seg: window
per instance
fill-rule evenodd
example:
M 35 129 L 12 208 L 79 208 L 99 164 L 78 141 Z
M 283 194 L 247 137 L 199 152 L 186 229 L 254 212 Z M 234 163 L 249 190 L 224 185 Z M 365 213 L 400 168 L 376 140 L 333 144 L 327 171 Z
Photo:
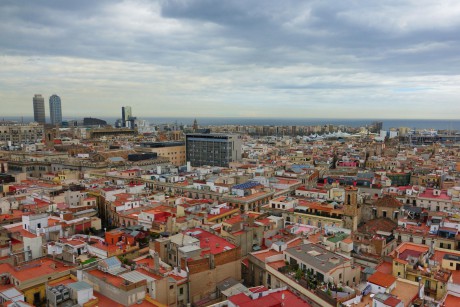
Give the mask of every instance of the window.
M 182 295 L 183 294 L 183 290 L 182 286 L 179 290 L 179 294 Z

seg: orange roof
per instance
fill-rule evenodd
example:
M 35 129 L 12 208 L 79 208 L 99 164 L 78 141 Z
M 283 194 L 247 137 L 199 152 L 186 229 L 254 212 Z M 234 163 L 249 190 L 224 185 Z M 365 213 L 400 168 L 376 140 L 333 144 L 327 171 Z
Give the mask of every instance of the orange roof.
M 0 272 L 8 272 L 17 279 L 23 282 L 32 279 L 36 278 L 38 276 L 45 276 L 49 275 L 51 276 L 56 273 L 63 272 L 69 270 L 73 268 L 73 266 L 65 265 L 59 262 L 55 261 L 51 259 L 41 259 L 26 263 L 28 264 L 22 268 L 20 267 L 13 267 L 8 264 L 0 264 Z M 55 267 L 52 267 L 54 263 Z
M 258 259 L 262 261 L 265 261 L 265 259 L 271 256 L 277 255 L 280 254 L 280 253 L 274 250 L 270 249 L 268 250 L 267 250 L 251 254 L 254 256 Z
M 48 226 L 54 226 L 60 223 L 62 221 L 52 218 L 48 218 Z
M 78 280 L 76 280 L 70 277 L 67 278 L 63 280 L 62 279 L 58 279 L 54 281 L 48 282 L 48 286 L 69 285 L 68 284 L 74 283 Z
M 8 231 L 12 233 L 18 232 L 20 233 L 22 237 L 33 238 L 37 238 L 38 236 L 33 234 L 26 230 L 22 228 L 22 225 L 20 225 L 10 228 L 8 228 Z
M 105 279 L 106 282 L 116 287 L 120 287 L 123 283 L 124 279 L 118 276 L 117 276 L 110 274 L 105 273 L 97 269 L 94 269 L 86 272 L 90 273 L 89 274 L 94 276 L 101 280 Z
M 105 296 L 98 292 L 94 291 L 93 294 L 94 296 L 98 298 L 98 305 L 101 306 L 122 307 L 125 305 L 123 305 L 118 303 Z
M 238 215 L 234 216 L 230 218 L 229 218 L 222 222 L 224 223 L 232 225 L 240 222 L 243 221 L 242 217 L 241 215 Z
M 448 294 L 444 302 L 443 306 L 448 307 L 457 307 L 460 303 L 460 297 L 457 297 L 450 294 Z
M 392 274 L 392 263 L 388 262 L 383 262 L 375 268 L 377 272 L 378 271 L 387 274 Z
M 286 262 L 284 260 L 280 260 L 278 261 L 270 262 L 269 265 L 273 268 L 277 270 L 282 267 L 286 266 Z
M 379 271 L 376 272 L 368 278 L 368 282 L 387 288 L 394 284 L 397 279 L 393 276 L 392 275 L 383 273 Z
M 287 243 L 288 247 L 289 248 L 297 246 L 301 244 L 303 244 L 303 239 L 299 237 L 298 237 Z
M 452 277 L 453 283 L 458 285 L 459 283 L 460 285 L 460 271 L 456 270 L 453 270 L 452 273 Z
M 396 258 L 393 260 L 395 261 L 402 264 L 407 264 L 408 262 L 402 259 Z
M 405 242 L 401 244 L 395 249 L 400 253 L 402 253 L 407 250 L 415 251 L 423 253 L 427 252 L 429 249 L 430 248 L 426 245 L 419 244 L 407 242 Z

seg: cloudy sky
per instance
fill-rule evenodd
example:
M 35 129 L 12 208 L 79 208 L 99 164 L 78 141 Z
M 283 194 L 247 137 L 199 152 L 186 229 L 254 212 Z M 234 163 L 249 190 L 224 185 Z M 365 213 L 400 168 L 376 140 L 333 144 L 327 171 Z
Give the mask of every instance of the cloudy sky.
M 135 1 L 95 0 L 62 1 L 58 0 L 1 0 L 0 5 L 0 98 L 3 116 L 17 115 L 32 116 L 32 96 L 39 92 L 47 98 L 56 92 L 63 100 L 63 118 L 75 118 L 83 116 L 118 116 L 122 105 L 132 105 L 134 116 L 223 117 L 386 118 L 422 118 L 459 119 L 460 109 L 460 1 L 393 0 L 389 1 L 326 1 L 252 0 L 232 1 L 200 0 Z

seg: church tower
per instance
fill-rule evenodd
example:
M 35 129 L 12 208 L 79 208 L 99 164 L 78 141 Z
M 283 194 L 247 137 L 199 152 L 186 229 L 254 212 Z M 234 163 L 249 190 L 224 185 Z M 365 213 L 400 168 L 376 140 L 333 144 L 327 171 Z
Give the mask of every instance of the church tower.
M 193 124 L 193 131 L 196 132 L 198 131 L 198 126 L 196 118 L 195 117 Z
M 344 223 L 345 227 L 352 230 L 352 231 L 356 231 L 361 217 L 361 207 L 358 203 L 358 188 L 351 186 L 345 188 L 345 197 L 343 205 L 344 215 Z

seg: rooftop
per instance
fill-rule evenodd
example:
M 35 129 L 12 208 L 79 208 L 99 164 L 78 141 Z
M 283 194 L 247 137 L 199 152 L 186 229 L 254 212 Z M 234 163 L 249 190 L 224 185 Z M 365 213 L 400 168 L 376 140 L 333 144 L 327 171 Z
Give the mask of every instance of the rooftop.
M 266 294 L 253 299 L 249 296 L 242 293 L 229 297 L 229 301 L 235 305 L 239 307 L 260 307 L 258 306 L 271 307 L 285 306 L 294 307 L 307 307 L 312 306 L 301 299 L 289 290 L 284 290 L 278 291 L 270 290 L 262 293 Z
M 22 282 L 39 277 L 48 275 L 52 276 L 54 274 L 66 271 L 70 271 L 74 267 L 51 259 L 44 258 L 46 259 L 37 260 L 29 262 L 21 266 L 12 267 L 11 265 L 7 264 L 0 264 L 0 272 L 8 272 L 17 279 Z
M 349 260 L 318 245 L 314 244 L 304 244 L 292 248 L 288 248 L 285 253 L 296 258 L 305 263 L 306 263 L 320 271 L 324 272 L 328 272 L 336 268 L 341 266 L 349 261 Z
M 194 238 L 198 239 L 200 242 L 200 246 L 202 250 L 201 255 L 202 256 L 206 254 L 217 254 L 237 247 L 233 244 L 220 237 L 200 228 L 194 228 L 196 229 L 191 229 L 186 232 L 187 233 Z
M 395 283 L 397 279 L 393 275 L 380 272 L 381 271 L 376 271 L 375 273 L 368 278 L 368 282 L 387 288 L 394 284 Z

